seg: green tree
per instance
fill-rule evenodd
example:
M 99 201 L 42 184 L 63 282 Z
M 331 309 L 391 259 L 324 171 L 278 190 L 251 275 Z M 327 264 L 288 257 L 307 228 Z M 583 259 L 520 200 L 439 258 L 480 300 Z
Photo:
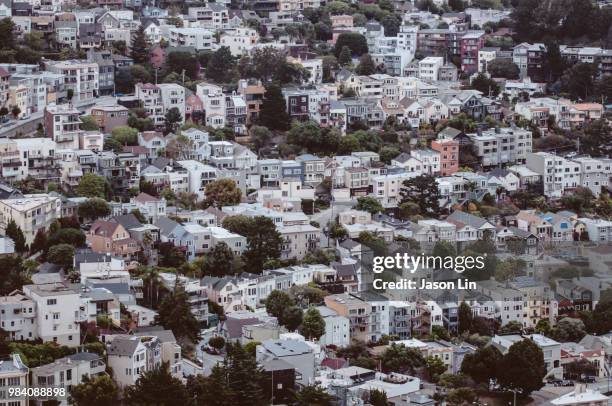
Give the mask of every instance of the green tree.
M 282 93 L 281 89 L 278 85 L 272 84 L 267 87 L 266 90 L 261 108 L 259 120 L 262 125 L 270 129 L 283 131 L 289 129 L 289 117 L 287 110 L 286 103 Z
M 187 339 L 195 343 L 199 337 L 200 329 L 199 323 L 191 311 L 191 309 L 188 296 L 183 287 L 179 284 L 174 291 L 164 297 L 160 306 L 155 320 L 156 324 L 161 324 L 164 328 L 172 330 L 177 339 Z
M 258 216 L 251 218 L 244 216 L 230 216 L 225 219 L 222 226 L 230 231 L 246 237 L 248 247 L 243 256 L 248 268 L 253 272 L 260 272 L 263 268 L 263 264 L 270 259 L 276 259 L 280 257 L 280 251 L 282 243 L 282 239 L 271 219 L 263 216 Z
M 241 190 L 237 188 L 235 181 L 228 179 L 221 179 L 214 181 L 207 184 L 205 189 L 206 203 L 209 206 L 220 208 L 224 206 L 230 206 L 239 204 L 241 200 L 242 194 Z
M 357 200 L 357 204 L 354 208 L 358 210 L 366 211 L 372 214 L 382 213 L 384 212 L 384 208 L 380 202 L 376 198 L 368 196 L 363 197 L 359 197 Z
M 249 353 L 237 342 L 228 349 L 228 362 L 229 364 L 227 378 L 232 395 L 232 405 L 263 405 L 268 401 L 263 399 L 263 392 L 260 385 L 263 380 L 263 375 L 262 370 L 258 367 L 255 358 Z
M 92 378 L 88 376 L 84 376 L 81 384 L 73 386 L 70 390 L 69 401 L 70 404 L 78 406 L 105 406 L 115 404 L 119 404 L 119 391 L 117 386 L 113 380 L 107 375 L 105 374 Z
M 373 389 L 369 391 L 369 403 L 373 406 L 388 406 L 388 401 L 387 397 L 386 392 L 385 392 L 381 390 Z
M 287 328 L 288 331 L 294 331 L 301 325 L 303 318 L 303 310 L 296 306 L 292 306 L 284 309 L 279 320 L 280 324 Z
M 15 251 L 18 253 L 23 253 L 27 250 L 26 244 L 26 240 L 23 232 L 19 226 L 17 226 L 16 222 L 11 218 L 7 225 L 5 232 L 6 236 L 12 239 L 15 245 Z
M 202 270 L 203 276 L 212 276 L 221 277 L 233 274 L 232 265 L 234 261 L 234 256 L 231 250 L 226 243 L 220 242 L 214 246 L 214 248 L 205 257 Z
M 45 250 L 47 246 L 47 233 L 45 229 L 41 228 L 36 233 L 33 241 L 30 248 L 30 252 L 32 253 L 36 253 L 40 251 Z
M 466 302 L 462 302 L 458 309 L 458 332 L 461 334 L 465 332 L 469 332 L 472 327 L 473 318 L 473 314 L 470 307 Z
M 186 405 L 190 403 L 186 388 L 181 381 L 170 373 L 167 363 L 163 363 L 161 366 L 142 373 L 134 385 L 126 387 L 124 393 L 124 401 L 127 406 L 141 406 L 154 405 L 161 406 Z
M 460 387 L 462 388 L 457 388 L 450 391 L 449 392 L 446 398 L 447 404 L 455 406 L 468 405 L 475 403 L 478 398 L 477 394 L 472 388 L 466 387 Z
M 314 307 L 310 307 L 304 314 L 300 331 L 301 334 L 310 340 L 314 339 L 317 340 L 325 333 L 325 321 L 318 310 Z
M 612 128 L 605 119 L 600 119 L 588 122 L 579 133 L 581 141 L 581 150 L 585 153 L 587 153 L 594 157 L 602 157 L 612 154 Z
M 487 70 L 490 75 L 495 78 L 518 79 L 519 77 L 520 71 L 517 65 L 511 61 L 504 59 L 495 59 L 487 63 Z
M 71 268 L 73 266 L 73 262 L 75 250 L 74 246 L 67 244 L 57 244 L 50 247 L 46 256 L 47 260 L 50 262 L 60 266 L 65 269 Z
M 579 342 L 586 334 L 584 321 L 576 318 L 564 317 L 557 324 L 554 329 L 552 334 L 554 339 L 561 342 Z
M 437 184 L 434 177 L 429 175 L 421 175 L 407 180 L 403 182 L 403 187 L 399 194 L 403 197 L 401 203 L 411 202 L 417 204 L 420 209 L 420 214 L 427 215 L 436 215 L 440 212 L 439 201 L 441 198 Z
M 270 315 L 279 319 L 281 318 L 284 311 L 287 308 L 294 306 L 295 304 L 294 302 L 288 294 L 282 291 L 278 290 L 274 290 L 268 296 L 265 301 L 266 312 Z
M 598 368 L 590 361 L 586 359 L 579 359 L 565 365 L 564 366 L 564 373 L 571 379 L 580 379 L 584 376 L 598 376 Z
M 47 240 L 48 243 L 59 244 L 70 244 L 76 248 L 81 247 L 85 245 L 86 237 L 84 233 L 80 229 L 74 228 L 63 228 L 51 233 Z
M 224 348 L 226 342 L 225 339 L 221 336 L 214 336 L 209 339 L 208 344 L 209 346 L 218 350 L 220 350 Z
M 380 160 L 388 165 L 391 164 L 391 160 L 395 158 L 399 155 L 400 155 L 400 149 L 394 146 L 384 146 L 380 151 L 379 156 L 380 154 Z
M 311 386 L 304 386 L 300 391 L 296 393 L 296 406 L 332 406 L 335 404 L 332 396 L 327 393 L 324 389 L 318 386 L 309 385 Z
M 173 107 L 167 111 L 164 117 L 165 126 L 165 130 L 166 134 L 173 132 L 175 132 L 179 124 L 183 119 L 179 109 L 177 107 Z
M 352 59 L 351 50 L 348 46 L 343 46 L 337 58 L 338 62 L 341 66 L 347 66 L 351 64 L 352 63 Z
M 523 396 L 527 396 L 532 392 L 539 389 L 544 385 L 543 380 L 547 372 L 545 366 L 543 353 L 539 346 L 529 339 L 524 339 L 511 345 L 507 352 L 503 357 L 497 369 L 497 382 L 503 387 L 519 391 Z
M 437 382 L 440 375 L 446 371 L 447 367 L 444 362 L 441 358 L 432 356 L 428 356 L 425 361 L 426 361 L 426 369 L 431 380 Z
M 370 54 L 366 53 L 361 56 L 359 64 L 356 69 L 356 73 L 363 75 L 370 75 L 376 73 L 376 66 Z
M 488 346 L 477 349 L 476 353 L 466 354 L 461 365 L 461 373 L 470 376 L 475 382 L 488 384 L 490 380 L 496 378 L 499 365 L 503 356 L 497 348 L 493 346 Z
M 254 147 L 257 151 L 262 148 L 266 146 L 271 139 L 272 138 L 272 134 L 268 128 L 261 126 L 255 125 L 250 128 L 249 133 L 251 139 Z
M 454 244 L 447 241 L 437 241 L 434 246 L 432 253 L 433 256 L 438 257 L 444 258 L 449 257 L 455 257 L 457 253 Z
M 90 115 L 85 115 L 87 116 L 81 116 L 80 118 L 81 120 L 80 129 L 84 131 L 99 131 L 99 127 L 97 123 L 94 118 Z
M 138 130 L 127 126 L 118 126 L 113 129 L 111 133 L 112 138 L 122 145 L 138 145 Z
M 362 35 L 358 33 L 343 33 L 338 36 L 335 44 L 334 51 L 335 56 L 339 57 L 343 47 L 346 46 L 351 50 L 352 55 L 360 56 L 368 52 L 368 48 L 366 38 Z
M 78 209 L 78 215 L 85 219 L 95 220 L 101 217 L 105 217 L 111 215 L 111 209 L 109 204 L 104 199 L 96 198 L 92 198 L 79 204 Z
M 227 83 L 231 81 L 236 65 L 235 60 L 230 51 L 229 47 L 222 46 L 212 54 L 207 66 L 206 75 L 207 77 L 212 79 L 218 83 Z
M 77 187 L 77 193 L 81 196 L 92 198 L 104 198 L 106 189 L 106 180 L 101 176 L 97 175 L 93 173 L 85 173 L 82 177 Z
M 593 64 L 579 62 L 567 69 L 561 77 L 561 89 L 571 95 L 572 99 L 586 99 L 597 95 L 594 87 L 598 73 L 597 65 Z
M 392 372 L 405 373 L 414 373 L 415 369 L 425 365 L 425 361 L 420 351 L 414 348 L 407 348 L 403 345 L 391 344 L 386 350 L 381 357 L 381 361 L 383 370 Z
M 145 24 L 141 24 L 134 34 L 132 34 L 131 41 L 131 56 L 135 64 L 138 64 L 142 65 L 148 62 L 149 58 L 149 46 L 146 39 L 145 28 Z
M 232 394 L 229 388 L 227 380 L 227 367 L 224 365 L 214 365 L 209 376 L 197 375 L 190 375 L 187 379 L 186 385 L 190 398 L 195 399 L 194 406 L 232 406 Z
M 486 96 L 497 96 L 500 90 L 498 84 L 494 80 L 489 78 L 483 73 L 479 73 L 471 82 L 471 88 L 472 88 L 481 92 Z

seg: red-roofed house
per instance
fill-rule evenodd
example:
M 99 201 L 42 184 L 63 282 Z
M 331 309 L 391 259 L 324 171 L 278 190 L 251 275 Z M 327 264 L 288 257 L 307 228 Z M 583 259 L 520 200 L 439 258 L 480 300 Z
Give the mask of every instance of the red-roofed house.
M 575 379 L 581 377 L 573 377 L 567 376 L 567 372 L 566 369 L 569 364 L 575 361 L 586 360 L 592 364 L 596 368 L 597 372 L 595 376 L 599 377 L 603 377 L 607 376 L 606 366 L 605 351 L 604 349 L 596 350 L 590 350 L 579 344 L 573 342 L 561 343 L 561 359 L 560 363 L 564 370 L 564 376 Z
M 321 367 L 325 367 L 333 370 L 337 370 L 348 366 L 348 363 L 346 359 L 342 358 L 330 358 L 326 357 L 321 363 Z
M 151 223 L 155 223 L 159 217 L 166 215 L 166 200 L 163 198 L 159 199 L 148 194 L 143 192 L 142 192 L 131 200 L 132 202 L 147 219 Z
M 91 227 L 86 237 L 88 243 L 94 252 L 103 253 L 109 253 L 113 255 L 127 259 L 133 258 L 139 250 L 139 246 L 137 241 L 131 238 L 129 233 L 120 223 L 102 220 L 97 220 Z

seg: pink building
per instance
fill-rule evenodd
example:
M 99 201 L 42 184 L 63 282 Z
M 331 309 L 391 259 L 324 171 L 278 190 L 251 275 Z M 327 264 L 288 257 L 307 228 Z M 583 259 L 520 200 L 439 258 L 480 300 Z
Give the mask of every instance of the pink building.
M 461 65 L 462 71 L 469 75 L 470 75 L 478 71 L 478 58 L 479 50 L 484 47 L 484 43 L 485 31 L 468 31 L 461 39 Z
M 440 174 L 443 176 L 447 176 L 451 175 L 459 170 L 459 142 L 453 139 L 448 139 L 445 138 L 441 139 L 432 140 L 431 149 L 440 152 Z
M 121 224 L 110 221 L 98 220 L 93 223 L 86 237 L 87 242 L 90 246 L 92 251 L 100 253 L 109 253 L 113 255 L 127 259 L 131 259 L 139 250 L 138 242 L 132 238 L 129 233 Z
M 199 114 L 197 113 L 202 113 L 204 110 L 203 104 L 200 98 L 196 94 L 191 94 L 186 98 L 185 103 L 185 119 L 190 120 L 199 121 L 193 117 L 195 112 L 196 118 Z

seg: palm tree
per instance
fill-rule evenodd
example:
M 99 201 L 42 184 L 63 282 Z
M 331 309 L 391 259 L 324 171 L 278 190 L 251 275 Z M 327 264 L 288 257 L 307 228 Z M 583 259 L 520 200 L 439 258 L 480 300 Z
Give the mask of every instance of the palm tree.
M 157 267 L 142 266 L 138 268 L 137 272 L 141 277 L 143 281 L 143 284 L 148 286 L 148 292 L 149 306 L 152 308 L 158 304 L 159 298 L 159 290 L 161 283 L 161 277 L 159 271 Z M 155 289 L 155 302 L 153 302 L 153 292 Z
M 149 263 L 149 259 L 151 256 L 151 249 L 153 242 L 153 238 L 150 232 L 146 231 L 143 235 L 142 243 L 143 245 L 145 257 L 147 264 Z

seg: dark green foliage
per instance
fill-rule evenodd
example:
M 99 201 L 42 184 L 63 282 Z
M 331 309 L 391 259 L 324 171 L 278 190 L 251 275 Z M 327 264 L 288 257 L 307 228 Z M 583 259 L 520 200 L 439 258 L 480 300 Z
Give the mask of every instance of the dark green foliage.
M 280 87 L 273 84 L 267 87 L 261 108 L 259 120 L 260 124 L 270 129 L 277 130 L 287 130 L 289 127 L 289 116 L 287 112 L 287 106 Z
M 439 206 L 440 194 L 437 184 L 434 177 L 429 175 L 421 175 L 407 180 L 403 182 L 403 187 L 400 193 L 402 197 L 402 202 L 400 203 L 411 202 L 417 204 L 420 209 L 420 214 L 425 215 L 437 215 L 440 210 Z
M 172 330 L 177 339 L 187 339 L 195 343 L 199 336 L 200 328 L 199 324 L 191 311 L 188 295 L 182 286 L 178 286 L 173 292 L 165 296 L 158 310 L 158 314 L 154 322 L 163 326 L 164 328 Z
M 368 48 L 366 40 L 364 36 L 358 33 L 343 33 L 338 36 L 334 49 L 334 53 L 336 57 L 339 57 L 343 47 L 346 46 L 351 50 L 352 55 L 356 56 L 360 56 L 368 52 Z
M 161 366 L 149 371 L 144 372 L 138 379 L 135 385 L 127 387 L 124 392 L 124 401 L 127 406 L 137 406 L 154 405 L 161 406 L 184 405 L 189 404 L 189 399 L 187 391 L 182 382 L 177 378 L 171 375 L 167 363 L 163 363 Z

